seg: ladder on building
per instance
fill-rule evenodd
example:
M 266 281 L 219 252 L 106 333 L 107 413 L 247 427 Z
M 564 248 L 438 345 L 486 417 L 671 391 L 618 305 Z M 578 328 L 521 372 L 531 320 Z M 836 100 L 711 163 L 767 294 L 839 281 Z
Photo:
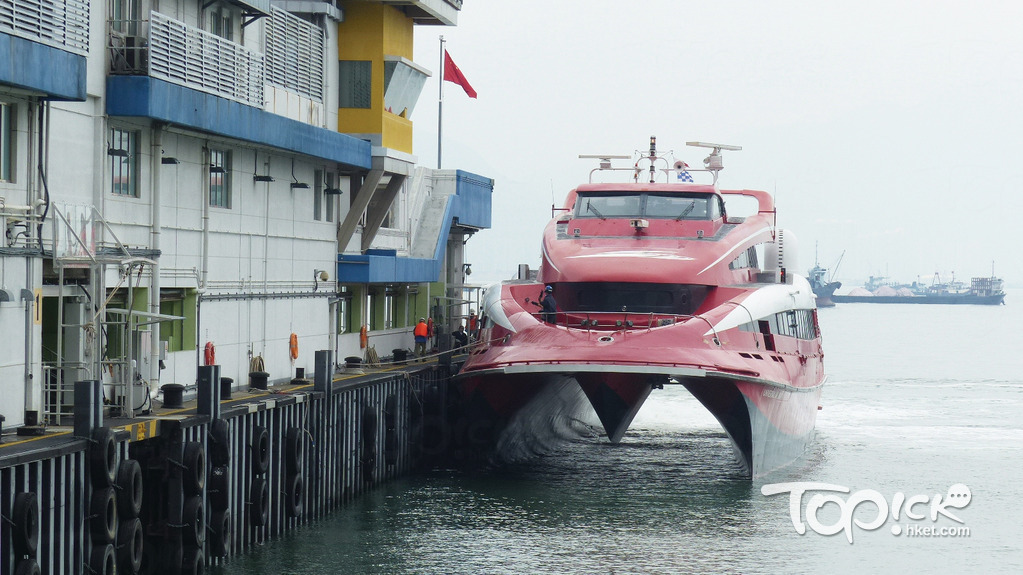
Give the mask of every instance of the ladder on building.
M 72 417 L 74 382 L 88 380 L 99 380 L 112 387 L 113 397 L 103 400 L 120 411 L 120 415 L 131 418 L 148 400 L 148 386 L 136 384 L 141 380 L 135 359 L 138 354 L 139 328 L 147 323 L 141 320 L 156 315 L 134 310 L 134 294 L 146 266 L 155 266 L 155 260 L 126 247 L 93 205 L 54 205 L 52 260 L 58 278 L 56 360 L 44 366 L 43 403 L 43 420 L 49 424 L 61 424 L 62 418 Z M 120 352 L 117 358 L 104 358 L 109 330 L 120 330 Z M 119 278 L 110 295 L 106 294 L 105 278 L 108 266 L 117 266 Z M 112 298 L 123 287 L 126 291 L 126 309 L 107 307 Z M 87 275 L 77 272 L 82 283 L 67 280 L 71 270 L 83 270 Z M 85 296 L 87 305 L 72 305 Z M 109 241 L 97 241 L 98 232 Z

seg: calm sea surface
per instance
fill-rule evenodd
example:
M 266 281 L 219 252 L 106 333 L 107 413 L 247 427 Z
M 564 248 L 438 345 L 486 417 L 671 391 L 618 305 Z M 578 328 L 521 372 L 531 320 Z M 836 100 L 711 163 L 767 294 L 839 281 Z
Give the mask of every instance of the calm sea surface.
M 802 461 L 752 483 L 736 476 L 730 447 L 716 422 L 681 387 L 654 391 L 619 446 L 588 433 L 537 459 L 472 473 L 438 470 L 382 486 L 332 516 L 214 571 L 222 574 L 427 573 L 840 573 L 910 572 L 929 573 L 1023 573 L 1023 290 L 1009 290 L 1005 307 L 848 304 L 820 311 L 829 379 L 824 389 L 815 442 Z M 818 482 L 846 488 L 848 493 L 808 490 L 796 507 L 797 520 L 807 527 L 801 536 L 794 528 L 788 493 L 764 496 L 762 487 L 783 482 Z M 940 512 L 931 520 L 932 503 L 963 502 L 963 486 L 969 490 L 967 506 L 942 508 L 962 523 Z M 807 506 L 816 498 L 824 503 L 812 513 L 817 529 L 809 523 Z M 923 519 L 906 518 L 904 502 L 922 500 L 911 509 Z M 842 505 L 859 525 L 843 529 Z M 880 506 L 890 508 L 886 518 L 878 519 Z

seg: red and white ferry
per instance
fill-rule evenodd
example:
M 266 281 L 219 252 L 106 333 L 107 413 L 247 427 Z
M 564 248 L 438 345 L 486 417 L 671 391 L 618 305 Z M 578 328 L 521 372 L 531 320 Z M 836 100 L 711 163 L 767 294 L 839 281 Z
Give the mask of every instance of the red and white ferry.
M 560 213 L 546 226 L 542 244 L 542 262 L 535 279 L 513 280 L 491 287 L 485 295 L 480 340 L 457 377 L 473 439 L 496 447 L 510 435 L 577 415 L 573 411 L 591 404 L 612 443 L 620 440 L 651 391 L 667 385 L 683 385 L 723 425 L 746 474 L 753 478 L 793 461 L 812 439 L 825 372 L 814 294 L 806 279 L 794 273 L 794 237 L 775 226 L 776 214 L 772 197 L 764 191 L 719 189 L 718 176 L 723 166 L 721 152 L 739 147 L 692 142 L 688 145 L 712 149 L 701 170 L 659 155 L 652 137 L 650 149 L 628 168 L 612 167 L 612 161 L 629 156 L 580 156 L 598 158 L 601 166 L 590 173 L 623 170 L 630 172 L 629 183 L 590 183 L 571 190 Z M 726 198 L 749 196 L 758 202 L 757 212 L 744 218 L 728 214 Z M 554 322 L 547 323 L 534 302 L 549 285 L 558 304 Z M 708 184 L 693 183 L 690 172 L 706 172 L 713 181 Z

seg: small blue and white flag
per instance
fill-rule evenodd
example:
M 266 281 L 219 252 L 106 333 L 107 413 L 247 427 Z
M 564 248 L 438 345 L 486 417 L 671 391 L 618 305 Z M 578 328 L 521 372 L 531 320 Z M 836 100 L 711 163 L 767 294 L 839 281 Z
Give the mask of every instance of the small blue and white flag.
M 677 180 L 680 182 L 688 182 L 692 183 L 694 181 L 691 175 L 685 168 L 688 168 L 689 166 L 683 162 L 679 162 L 676 166 L 677 171 Z

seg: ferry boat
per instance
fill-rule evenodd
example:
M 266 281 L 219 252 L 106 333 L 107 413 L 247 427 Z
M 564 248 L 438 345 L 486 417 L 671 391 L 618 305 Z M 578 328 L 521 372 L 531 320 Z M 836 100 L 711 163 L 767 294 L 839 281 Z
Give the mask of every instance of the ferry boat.
M 654 137 L 648 151 L 627 168 L 612 167 L 612 162 L 631 156 L 579 156 L 600 160 L 588 183 L 573 189 L 543 232 L 541 265 L 534 279 L 528 276 L 490 287 L 484 296 L 481 335 L 456 379 L 464 401 L 466 422 L 474 447 L 495 449 L 555 424 L 579 417 L 590 404 L 612 444 L 620 441 L 651 391 L 670 385 L 682 385 L 718 419 L 733 446 L 742 474 L 752 478 L 788 464 L 802 454 L 812 438 L 825 374 L 822 345 L 813 292 L 806 278 L 795 274 L 795 236 L 777 227 L 773 197 L 764 191 L 719 189 L 723 150 L 741 150 L 735 146 L 688 142 L 712 150 L 700 170 L 658 154 Z M 728 214 L 726 200 L 740 196 L 755 199 L 758 208 L 746 218 Z M 625 170 L 629 183 L 592 183 L 595 174 Z M 541 313 L 537 301 L 549 285 L 557 304 L 555 314 Z M 705 172 L 711 183 L 694 183 L 691 172 Z

